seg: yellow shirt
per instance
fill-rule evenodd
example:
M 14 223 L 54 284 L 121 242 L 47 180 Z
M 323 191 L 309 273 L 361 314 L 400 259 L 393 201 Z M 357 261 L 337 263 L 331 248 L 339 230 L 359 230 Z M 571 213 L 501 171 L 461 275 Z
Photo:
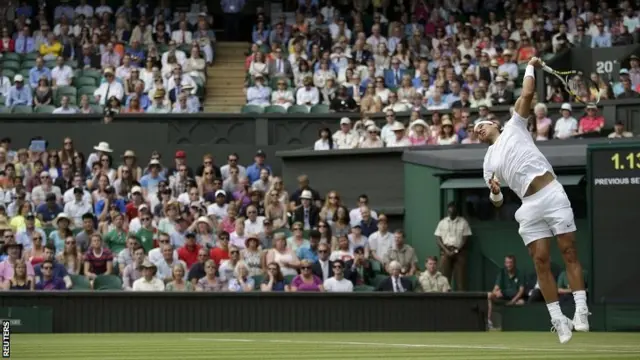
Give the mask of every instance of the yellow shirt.
M 43 43 L 40 47 L 39 51 L 42 56 L 51 55 L 59 56 L 61 53 L 63 48 L 60 42 L 57 41 L 50 45 L 44 44 Z
M 10 224 L 9 224 L 14 231 L 15 232 L 26 227 L 26 220 L 23 216 L 19 215 L 14 217 L 10 220 Z M 37 228 L 41 228 L 42 226 L 41 222 L 36 217 L 35 222 L 35 227 Z

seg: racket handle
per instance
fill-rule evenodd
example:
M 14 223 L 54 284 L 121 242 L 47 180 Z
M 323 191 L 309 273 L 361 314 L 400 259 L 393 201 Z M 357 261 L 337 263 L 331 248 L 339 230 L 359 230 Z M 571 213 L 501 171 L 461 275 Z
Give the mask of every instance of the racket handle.
M 542 65 L 542 70 L 548 73 L 553 74 L 554 72 L 554 70 L 547 65 L 545 64 Z

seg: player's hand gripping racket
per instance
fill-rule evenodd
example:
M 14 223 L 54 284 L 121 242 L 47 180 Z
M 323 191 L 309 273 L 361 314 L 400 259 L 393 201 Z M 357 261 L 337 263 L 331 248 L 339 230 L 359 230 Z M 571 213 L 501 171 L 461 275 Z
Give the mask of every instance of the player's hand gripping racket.
M 580 71 L 575 70 L 565 71 L 559 71 L 554 69 L 543 63 L 542 69 L 549 74 L 553 75 L 561 81 L 565 89 L 575 100 L 584 104 L 591 102 L 598 103 L 602 94 L 607 89 L 600 89 L 599 85 L 592 80 L 589 76 L 584 74 Z M 585 95 L 587 96 L 588 100 L 584 100 Z

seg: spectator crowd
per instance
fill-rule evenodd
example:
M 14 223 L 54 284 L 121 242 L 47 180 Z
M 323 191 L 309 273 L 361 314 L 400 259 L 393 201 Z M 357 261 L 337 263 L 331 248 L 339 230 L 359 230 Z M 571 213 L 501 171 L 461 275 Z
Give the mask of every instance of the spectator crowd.
M 85 0 L 80 0 L 49 7 L 43 1 L 33 5 L 29 1 L 0 3 L 0 13 L 5 14 L 0 21 L 1 34 L 0 47 L 0 113 L 23 113 L 84 114 L 105 112 L 111 115 L 119 113 L 194 113 L 202 110 L 207 67 L 213 64 L 216 39 L 211 27 L 213 19 L 207 12 L 206 6 L 196 3 L 189 8 L 174 8 L 163 0 L 152 6 L 145 1 L 135 3 L 128 0 L 115 9 L 105 1 L 89 3 Z

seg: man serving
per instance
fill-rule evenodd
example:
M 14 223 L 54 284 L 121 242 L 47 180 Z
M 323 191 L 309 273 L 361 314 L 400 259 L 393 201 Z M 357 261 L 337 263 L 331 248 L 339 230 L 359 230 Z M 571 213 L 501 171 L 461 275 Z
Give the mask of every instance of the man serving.
M 558 181 L 551 165 L 534 143 L 533 139 L 527 128 L 527 119 L 530 115 L 535 89 L 535 69 L 543 67 L 543 63 L 539 58 L 533 57 L 528 64 L 524 76 L 522 92 L 515 105 L 515 111 L 502 132 L 498 123 L 485 120 L 477 122 L 474 129 L 481 141 L 490 145 L 484 159 L 484 178 L 490 189 L 490 199 L 497 208 L 504 202 L 499 184 L 504 183 L 522 200 L 522 205 L 514 215 L 519 224 L 519 232 L 533 259 L 541 292 L 545 298 L 553 326 L 563 344 L 572 338 L 572 328 L 578 331 L 589 331 L 588 312 L 582 267 L 578 259 L 575 241 L 576 228 L 570 202 L 562 186 Z M 570 285 L 573 292 L 576 308 L 573 320 L 568 319 L 562 312 L 558 301 L 557 286 L 551 270 L 550 255 L 550 243 L 553 236 L 557 237 L 558 244 L 564 260 Z

